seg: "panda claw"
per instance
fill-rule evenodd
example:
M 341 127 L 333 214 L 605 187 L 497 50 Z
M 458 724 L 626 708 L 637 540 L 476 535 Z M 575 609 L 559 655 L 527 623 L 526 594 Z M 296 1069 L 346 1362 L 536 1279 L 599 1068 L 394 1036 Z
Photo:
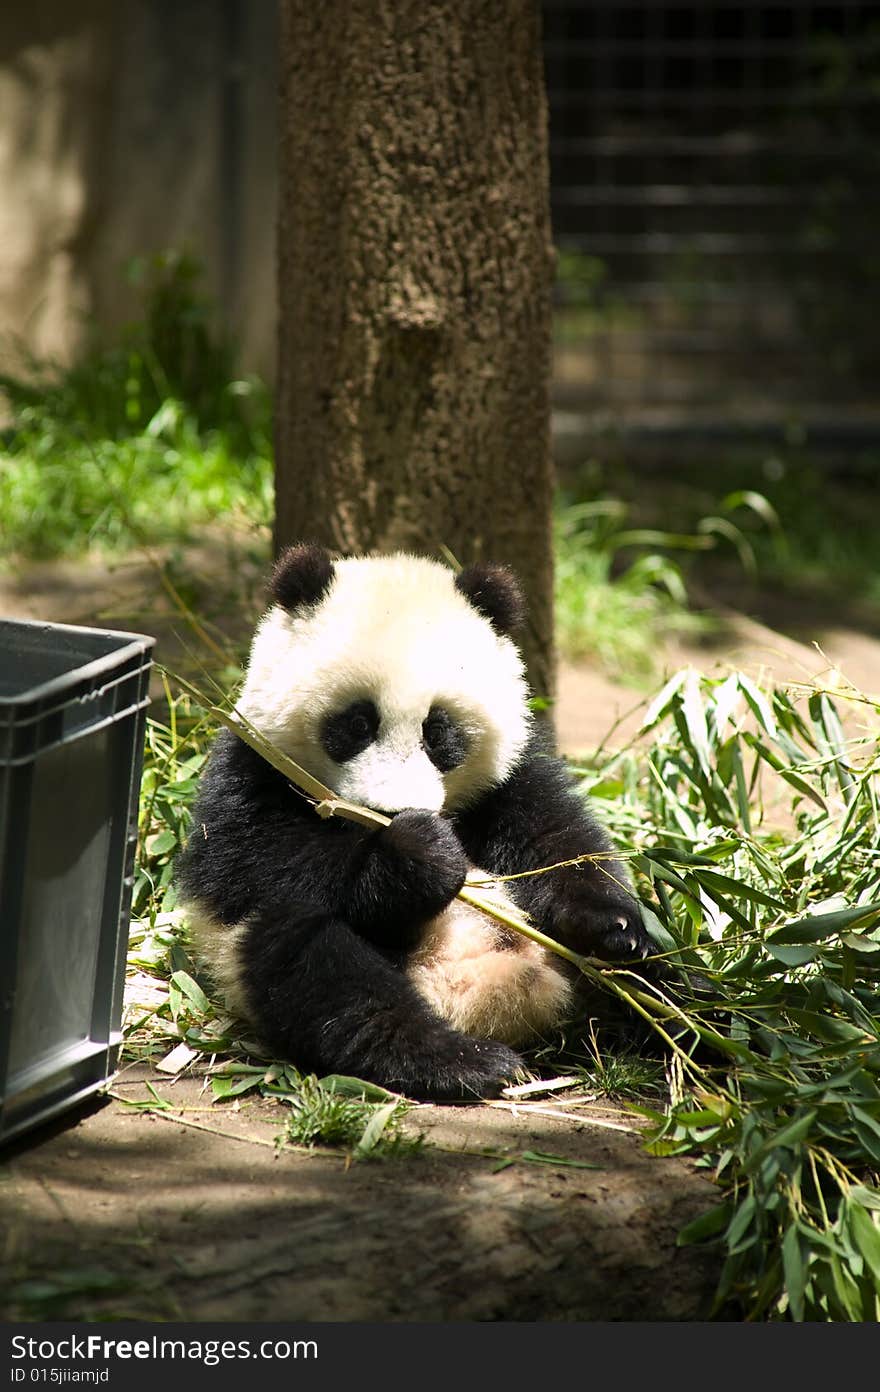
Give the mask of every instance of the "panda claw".
M 595 917 L 591 926 L 592 948 L 600 956 L 610 961 L 643 960 L 655 953 L 655 945 L 642 924 L 638 910 L 634 909 L 632 913 L 616 911 L 604 919 L 600 914 Z

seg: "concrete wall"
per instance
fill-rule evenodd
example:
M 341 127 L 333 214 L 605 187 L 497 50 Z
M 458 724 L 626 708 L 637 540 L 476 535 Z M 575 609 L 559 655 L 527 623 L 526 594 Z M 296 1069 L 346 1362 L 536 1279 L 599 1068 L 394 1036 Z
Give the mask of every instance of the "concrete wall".
M 277 22 L 274 0 L 61 0 L 7 0 L 0 8 L 0 360 L 6 365 L 25 349 L 66 359 L 75 352 L 90 315 L 108 327 L 131 318 L 136 304 L 123 272 L 133 257 L 174 247 L 192 251 L 206 266 L 205 284 L 242 347 L 242 366 L 272 375 L 275 352 L 275 267 Z

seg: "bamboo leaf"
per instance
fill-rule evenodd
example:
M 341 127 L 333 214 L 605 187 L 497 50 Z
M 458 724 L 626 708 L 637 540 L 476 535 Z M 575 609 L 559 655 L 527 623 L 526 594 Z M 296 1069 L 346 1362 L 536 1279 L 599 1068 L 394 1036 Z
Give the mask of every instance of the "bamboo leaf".
M 809 1133 L 818 1114 L 817 1109 L 810 1109 L 790 1122 L 780 1130 L 767 1138 L 750 1159 L 749 1168 L 755 1168 L 758 1162 L 774 1150 L 790 1147 L 795 1147 L 801 1143 Z
M 880 1294 L 880 1231 L 867 1210 L 850 1195 L 847 1207 L 847 1217 L 849 1228 L 856 1246 L 871 1272 L 875 1288 Z
M 875 1167 L 880 1167 L 880 1125 L 861 1107 L 852 1107 L 853 1128 L 867 1155 L 871 1157 Z
M 687 669 L 682 669 L 675 674 L 664 686 L 647 708 L 639 732 L 645 732 L 652 728 L 670 709 L 676 697 L 685 683 L 688 675 Z
M 187 971 L 180 970 L 174 972 L 171 978 L 172 983 L 182 995 L 189 999 L 192 1004 L 202 1013 L 211 1013 L 210 1003 L 203 990 Z
M 800 1323 L 804 1318 L 804 1297 L 807 1273 L 801 1247 L 800 1233 L 796 1224 L 792 1222 L 786 1230 L 782 1243 L 782 1262 L 786 1289 L 789 1301 L 789 1309 L 792 1319 Z
M 380 1102 L 398 1098 L 398 1095 L 378 1085 L 358 1078 L 340 1074 L 330 1074 L 318 1080 L 318 1086 L 329 1091 L 333 1091 L 341 1095 L 362 1099 L 369 1102 Z
M 694 670 L 688 670 L 683 688 L 681 704 L 681 714 L 690 740 L 690 744 L 701 770 L 707 778 L 711 776 L 711 760 L 705 707 L 702 700 L 698 675 Z
M 745 899 L 750 902 L 778 910 L 784 907 L 779 899 L 742 881 L 723 874 L 715 870 L 697 869 L 693 873 L 696 880 L 707 890 L 720 890 L 729 895 Z
M 730 1220 L 732 1208 L 729 1203 L 723 1203 L 709 1210 L 682 1228 L 677 1235 L 676 1246 L 684 1246 L 694 1244 L 716 1236 L 726 1228 Z
M 660 952 L 669 954 L 677 952 L 677 942 L 663 926 L 655 913 L 645 903 L 640 903 L 639 907 L 644 927 Z
M 767 943 L 767 950 L 773 958 L 788 968 L 796 968 L 815 960 L 821 950 L 816 946 L 804 945 L 781 945 Z
M 863 1185 L 855 1185 L 849 1190 L 850 1198 L 856 1201 L 864 1207 L 876 1211 L 880 1212 L 880 1192 L 876 1189 L 870 1189 Z
M 354 1151 L 355 1156 L 359 1158 L 365 1156 L 374 1150 L 382 1135 L 400 1105 L 399 1100 L 394 1100 L 378 1107 L 370 1118 Z
M 215 1100 L 222 1100 L 234 1096 L 240 1095 L 260 1086 L 263 1079 L 262 1073 L 261 1076 L 244 1076 L 237 1079 L 227 1075 L 219 1075 L 212 1077 L 211 1082 L 212 1093 Z
M 746 731 L 743 737 L 752 749 L 779 774 L 784 781 L 801 793 L 827 814 L 828 809 L 826 803 L 819 791 L 801 775 L 785 764 L 779 756 L 774 753 L 754 735 Z
M 770 703 L 765 696 L 748 676 L 741 672 L 737 674 L 740 688 L 759 724 L 771 739 L 776 739 L 778 734 L 778 726 L 772 711 Z
M 753 1225 L 757 1209 L 756 1201 L 753 1192 L 749 1191 L 744 1199 L 736 1208 L 727 1230 L 726 1239 L 729 1252 L 733 1254 L 751 1245 L 757 1241 L 758 1234 Z
M 747 835 L 751 835 L 751 814 L 747 784 L 740 745 L 738 741 L 732 744 L 731 755 L 733 768 L 737 810 L 739 814 L 740 821 Z
M 716 732 L 720 737 L 725 726 L 732 717 L 741 700 L 741 692 L 737 674 L 732 673 L 715 691 L 711 707 L 711 712 Z
M 873 954 L 880 952 L 880 942 L 876 938 L 865 933 L 846 932 L 841 935 L 841 942 L 851 949 L 860 953 Z
M 870 1041 L 864 1029 L 847 1021 L 816 1012 L 791 1006 L 788 1010 L 789 1018 L 812 1036 L 831 1044 L 840 1045 L 864 1044 Z
M 819 942 L 860 923 L 873 924 L 880 921 L 880 903 L 875 902 L 867 905 L 854 906 L 829 913 L 804 917 L 783 925 L 768 934 L 767 944 Z

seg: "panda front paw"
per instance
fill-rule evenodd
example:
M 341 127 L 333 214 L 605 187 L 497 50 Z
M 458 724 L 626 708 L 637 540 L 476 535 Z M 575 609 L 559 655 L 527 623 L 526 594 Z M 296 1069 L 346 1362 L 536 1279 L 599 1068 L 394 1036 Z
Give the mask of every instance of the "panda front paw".
M 656 952 L 656 946 L 644 926 L 638 903 L 634 898 L 629 897 L 609 903 L 603 901 L 583 906 L 578 929 L 572 936 L 578 941 L 578 950 L 595 955 L 609 961 L 642 961 Z
M 431 912 L 438 912 L 456 896 L 464 883 L 470 865 L 464 850 L 450 823 L 434 812 L 418 809 L 407 809 L 396 814 L 389 825 L 378 834 L 383 854 L 393 864 L 401 879 L 405 881 L 411 893 Z

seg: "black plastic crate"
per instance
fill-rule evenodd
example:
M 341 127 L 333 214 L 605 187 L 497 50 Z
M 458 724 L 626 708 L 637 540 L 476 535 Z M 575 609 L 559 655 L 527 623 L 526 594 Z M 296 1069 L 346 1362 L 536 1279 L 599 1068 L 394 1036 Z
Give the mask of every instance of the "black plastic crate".
M 143 635 L 47 623 L 0 619 L 0 1143 L 88 1097 L 112 1076 L 118 1058 L 145 716 L 153 639 Z

